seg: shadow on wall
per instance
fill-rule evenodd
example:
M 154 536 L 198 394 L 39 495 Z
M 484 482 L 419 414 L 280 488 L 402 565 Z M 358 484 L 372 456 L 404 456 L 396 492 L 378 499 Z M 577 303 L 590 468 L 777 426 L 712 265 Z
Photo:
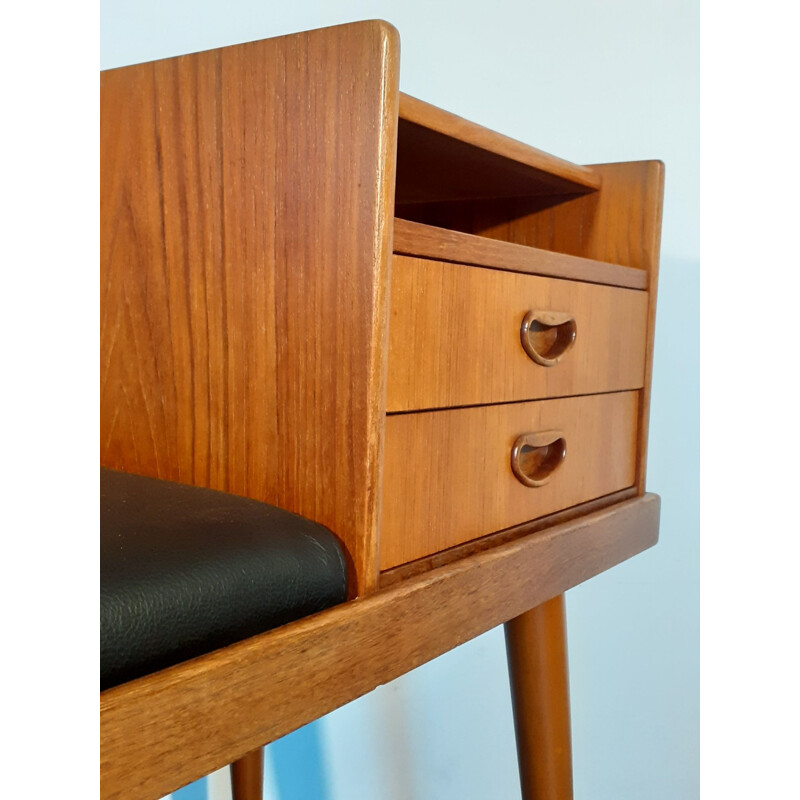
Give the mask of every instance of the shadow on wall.
M 265 752 L 265 779 L 264 800 L 330 800 L 320 736 L 320 723 L 315 721 L 272 743 Z M 222 770 L 224 774 L 205 777 L 178 790 L 162 800 L 230 800 L 231 796 L 228 770 Z
M 330 800 L 320 737 L 320 723 L 315 721 L 272 743 L 268 749 L 270 753 L 275 785 L 277 792 L 276 800 L 306 800 L 311 797 L 321 800 Z M 269 759 L 265 759 L 265 773 L 269 766 Z M 265 800 L 270 800 L 269 795 L 265 793 Z

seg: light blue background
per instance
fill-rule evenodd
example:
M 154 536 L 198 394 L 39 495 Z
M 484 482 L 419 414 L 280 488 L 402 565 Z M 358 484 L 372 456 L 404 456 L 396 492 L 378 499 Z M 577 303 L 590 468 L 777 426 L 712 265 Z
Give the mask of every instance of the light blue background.
M 666 163 L 666 191 L 652 409 L 648 488 L 663 496 L 661 539 L 659 546 L 568 593 L 575 784 L 577 800 L 690 800 L 699 796 L 699 423 L 699 178 L 699 10 L 694 0 L 595 0 L 460 2 L 405 0 L 272 3 L 243 0 L 101 0 L 101 67 L 107 68 L 354 20 L 381 17 L 393 23 L 402 34 L 401 90 L 577 163 L 660 158 Z M 294 800 L 515 800 L 519 797 L 502 629 L 496 629 L 267 748 L 267 797 Z M 175 793 L 182 800 L 228 797 L 224 776 L 218 774 Z

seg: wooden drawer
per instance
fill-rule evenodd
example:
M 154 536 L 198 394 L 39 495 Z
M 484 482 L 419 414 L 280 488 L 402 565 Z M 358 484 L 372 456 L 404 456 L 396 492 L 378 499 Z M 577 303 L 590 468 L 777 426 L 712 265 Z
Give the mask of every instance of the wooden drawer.
M 508 272 L 395 255 L 391 282 L 387 408 L 389 412 L 484 404 L 634 389 L 643 387 L 647 315 L 647 293 L 643 291 Z M 520 331 L 524 316 L 531 311 L 567 314 L 574 319 L 575 341 L 554 366 L 537 363 L 523 348 Z M 534 335 L 535 350 L 543 356 L 559 331 L 552 327 Z M 560 332 L 565 343 L 572 323 L 563 322 Z
M 636 442 L 639 391 L 500 405 L 387 416 L 383 486 L 380 564 L 384 570 L 476 538 L 629 487 L 635 482 Z M 566 455 L 543 486 L 524 486 L 512 470 L 512 448 L 522 434 L 559 430 L 566 444 Z M 551 455 L 559 448 L 550 447 Z

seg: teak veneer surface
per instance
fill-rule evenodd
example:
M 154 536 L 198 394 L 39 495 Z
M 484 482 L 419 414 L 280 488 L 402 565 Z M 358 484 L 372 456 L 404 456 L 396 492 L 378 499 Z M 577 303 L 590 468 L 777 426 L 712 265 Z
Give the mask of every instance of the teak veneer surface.
M 657 543 L 660 498 L 647 495 L 499 547 L 426 574 L 194 660 L 101 693 L 101 795 L 107 800 L 152 800 L 178 788 L 327 713 L 505 621 L 520 614 Z
M 387 410 L 391 412 L 495 403 L 642 388 L 644 378 L 648 297 L 641 291 L 499 271 L 395 255 L 393 262 L 390 302 L 388 389 Z M 520 329 L 524 315 L 531 309 L 570 313 L 578 324 L 576 342 L 557 365 L 548 367 L 535 363 L 521 346 Z
M 648 273 L 648 312 L 643 399 L 640 407 L 638 468 L 637 483 L 640 493 L 645 492 L 649 422 L 655 331 L 655 321 L 665 173 L 664 164 L 659 160 L 591 165 L 591 169 L 603 180 L 601 191 L 570 200 L 555 207 L 524 213 L 523 204 L 514 200 L 501 203 L 491 211 L 475 215 L 468 230 L 482 235 L 533 247 L 548 249 L 602 261 L 608 261 L 644 270 Z
M 456 561 L 516 540 L 551 527 L 565 523 L 636 497 L 638 493 L 635 485 L 627 488 L 530 521 L 501 530 L 381 572 L 379 585 L 384 588 L 434 569 L 449 565 Z
M 601 191 L 568 199 L 559 205 L 544 209 L 528 208 L 535 204 L 522 199 L 503 199 L 491 204 L 474 204 L 468 232 L 505 241 L 651 271 L 658 258 L 664 166 L 660 160 L 591 165 L 591 169 L 602 181 Z
M 555 277 L 636 289 L 647 289 L 648 273 L 637 269 L 510 243 L 396 218 L 394 222 L 393 250 L 397 254 L 415 256 L 504 270 Z
M 476 538 L 625 488 L 636 483 L 636 432 L 639 395 L 636 391 L 397 415 L 387 417 L 380 564 L 385 570 Z M 522 433 L 561 430 L 566 441 L 567 456 L 546 485 L 534 488 L 524 486 L 511 471 L 512 444 Z
M 278 505 L 328 526 L 342 539 L 352 560 L 353 585 L 360 593 L 376 585 L 377 507 L 385 390 L 386 298 L 392 232 L 399 42 L 396 30 L 383 22 L 363 22 L 214 50 L 105 72 L 101 74 L 101 464 L 108 467 L 227 491 Z
M 500 241 L 639 269 L 647 274 L 648 302 L 643 398 L 640 409 L 638 470 L 637 483 L 640 493 L 645 491 L 647 452 L 655 331 L 655 322 L 665 171 L 662 161 L 643 161 L 591 165 L 590 169 L 602 181 L 599 191 L 568 197 L 557 205 L 537 197 L 430 203 L 417 206 L 414 218 L 444 228 L 495 239 Z

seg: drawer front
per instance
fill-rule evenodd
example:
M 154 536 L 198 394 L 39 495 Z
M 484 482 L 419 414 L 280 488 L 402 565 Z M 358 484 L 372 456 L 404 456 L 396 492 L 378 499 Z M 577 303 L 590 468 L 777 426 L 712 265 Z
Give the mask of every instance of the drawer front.
M 386 420 L 380 559 L 382 571 L 479 537 L 629 487 L 635 483 L 637 415 L 639 391 L 388 416 Z M 518 450 L 517 478 L 511 456 L 516 442 L 526 434 L 542 434 Z M 526 486 L 520 477 L 545 482 L 541 485 Z M 555 439 L 551 447 L 536 446 Z M 536 470 L 537 457 L 543 461 Z M 561 445 L 566 453 L 561 461 Z
M 648 294 L 643 291 L 527 275 L 394 255 L 391 285 L 387 408 L 389 412 L 483 404 L 635 389 L 643 387 Z M 529 312 L 535 312 L 527 337 L 528 353 L 523 345 L 522 324 Z

